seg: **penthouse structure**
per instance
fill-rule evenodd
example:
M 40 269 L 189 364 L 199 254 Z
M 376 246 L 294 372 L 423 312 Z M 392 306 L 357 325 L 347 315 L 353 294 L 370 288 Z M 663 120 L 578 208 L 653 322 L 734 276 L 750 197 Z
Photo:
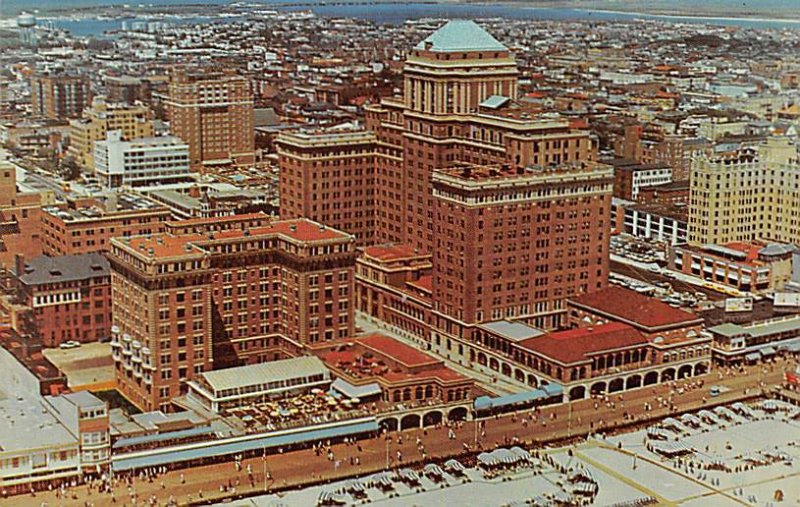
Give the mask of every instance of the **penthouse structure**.
M 518 71 L 514 57 L 507 48 L 472 21 L 455 20 L 449 22 L 412 49 L 405 63 L 403 96 L 365 107 L 367 128 L 375 132 L 378 144 L 375 168 L 376 243 L 408 243 L 421 252 L 432 252 L 435 245 L 433 222 L 435 205 L 432 189 L 432 174 L 438 170 L 462 163 L 481 165 L 508 164 L 515 166 L 545 166 L 595 159 L 596 145 L 588 131 L 571 128 L 569 120 L 537 117 L 516 100 Z
M 204 171 L 220 166 L 245 165 L 254 163 L 255 145 L 254 116 L 254 100 L 246 78 L 233 74 L 201 72 L 177 72 L 171 77 L 166 105 L 169 114 L 171 131 L 189 145 L 190 165 L 193 171 Z
M 218 230 L 180 234 L 161 234 L 113 239 L 111 252 L 114 328 L 112 332 L 113 355 L 119 390 L 140 408 L 169 410 L 171 398 L 187 392 L 186 382 L 206 371 L 297 356 L 305 348 L 313 348 L 335 340 L 352 336 L 354 328 L 351 301 L 355 255 L 354 237 L 306 219 L 296 219 L 249 227 L 227 222 L 223 230 L 211 219 L 207 223 Z
M 164 222 L 171 218 L 170 210 L 144 197 L 126 193 L 111 193 L 104 197 L 71 199 L 65 204 L 54 206 L 48 206 L 43 209 L 41 224 L 43 235 L 42 247 L 45 254 L 53 256 L 84 254 L 96 252 L 107 252 L 110 248 L 110 238 L 121 237 L 158 233 L 164 230 Z
M 43 117 L 54 119 L 78 118 L 89 104 L 91 95 L 90 82 L 88 76 L 82 76 L 63 74 L 52 75 L 44 74 L 37 74 L 31 78 L 31 100 L 34 114 Z
M 278 136 L 276 142 L 280 166 L 280 210 L 282 218 L 293 218 L 306 217 L 354 235 L 359 245 L 371 244 L 374 240 L 375 224 L 374 177 L 376 141 L 374 133 L 362 130 L 337 131 L 331 130 L 316 132 L 287 132 Z
M 93 100 L 92 105 L 83 112 L 83 118 L 70 121 L 70 143 L 69 152 L 80 166 L 89 169 L 94 169 L 94 156 L 95 142 L 105 140 L 108 132 L 119 131 L 121 139 L 130 140 L 154 136 L 154 128 L 150 111 L 140 103 L 135 105 L 115 104 L 109 104 L 103 99 L 99 97 Z

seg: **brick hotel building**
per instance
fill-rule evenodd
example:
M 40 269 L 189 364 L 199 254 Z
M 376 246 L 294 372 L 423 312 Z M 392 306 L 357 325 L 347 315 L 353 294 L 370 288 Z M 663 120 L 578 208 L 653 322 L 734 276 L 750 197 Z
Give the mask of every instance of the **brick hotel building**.
M 306 347 L 323 346 L 334 339 L 351 337 L 354 333 L 353 308 L 350 303 L 354 280 L 355 245 L 353 237 L 306 219 L 279 221 L 253 226 L 253 216 L 244 215 L 241 221 L 227 220 L 222 223 L 209 220 L 206 228 L 197 220 L 192 221 L 191 231 L 112 239 L 111 248 L 113 318 L 112 343 L 118 388 L 127 398 L 144 410 L 171 409 L 170 400 L 186 392 L 185 381 L 204 371 L 297 356 Z
M 500 319 L 512 319 L 551 329 L 561 324 L 567 298 L 604 288 L 608 272 L 608 235 L 613 173 L 610 167 L 596 163 L 596 142 L 588 131 L 574 128 L 566 118 L 538 115 L 516 100 L 518 69 L 512 53 L 472 21 L 450 21 L 411 50 L 404 66 L 403 95 L 366 106 L 366 127 L 358 152 L 351 148 L 353 142 L 324 133 L 305 133 L 302 141 L 309 146 L 315 136 L 318 160 L 334 160 L 329 169 L 341 172 L 363 167 L 363 161 L 374 155 L 373 174 L 353 183 L 367 185 L 361 190 L 374 214 L 373 243 L 405 249 L 407 256 L 430 255 L 432 266 L 430 276 L 410 283 L 382 276 L 389 264 L 378 266 L 371 250 L 365 249 L 359 282 L 358 305 L 375 318 L 385 313 L 391 316 L 389 326 L 448 356 L 465 347 L 456 347 L 453 341 L 468 340 L 475 324 Z M 324 161 L 316 169 L 299 171 L 296 153 L 281 151 L 281 197 L 299 202 L 297 191 L 327 184 Z M 346 210 L 350 200 L 341 195 L 302 192 L 303 203 L 286 206 L 295 214 L 323 207 Z M 279 136 L 278 146 L 299 145 L 294 134 Z M 377 301 L 391 302 L 391 309 L 383 312 L 374 310 Z M 333 221 L 347 232 L 358 234 L 351 224 Z M 369 151 L 369 136 L 374 136 L 373 153 Z M 326 222 L 317 213 L 311 217 Z
M 253 164 L 255 157 L 254 100 L 247 79 L 242 76 L 230 73 L 187 72 L 179 71 L 171 76 L 166 104 L 170 120 L 171 133 L 189 145 L 191 170 L 201 172 L 218 167 Z

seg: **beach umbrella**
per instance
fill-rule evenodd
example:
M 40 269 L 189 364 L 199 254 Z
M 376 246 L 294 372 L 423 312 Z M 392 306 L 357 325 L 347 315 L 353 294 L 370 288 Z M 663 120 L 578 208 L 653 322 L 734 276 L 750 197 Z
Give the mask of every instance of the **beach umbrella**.
M 459 475 L 464 473 L 466 469 L 460 462 L 454 459 L 449 459 L 451 460 L 446 461 L 444 465 L 445 469 L 452 473 L 459 474 Z
M 444 473 L 442 469 L 436 464 L 431 463 L 425 466 L 423 470 L 426 475 L 431 476 L 438 477 L 442 477 Z

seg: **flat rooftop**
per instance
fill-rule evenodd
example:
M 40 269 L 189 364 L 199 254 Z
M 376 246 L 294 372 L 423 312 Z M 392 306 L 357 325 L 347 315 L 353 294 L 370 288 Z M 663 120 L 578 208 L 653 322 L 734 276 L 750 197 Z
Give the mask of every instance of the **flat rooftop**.
M 611 171 L 610 166 L 595 162 L 583 162 L 563 164 L 555 166 L 513 166 L 509 164 L 483 165 L 474 165 L 467 163 L 458 164 L 448 168 L 437 169 L 433 174 L 435 180 L 437 176 L 464 182 L 481 182 L 506 181 L 510 183 L 516 180 L 522 180 L 558 176 L 568 176 L 572 174 L 582 174 L 595 172 L 602 173 Z
M 96 220 L 115 213 L 154 211 L 168 211 L 161 204 L 140 195 L 128 193 L 119 193 L 96 197 L 86 200 L 95 202 L 89 205 L 48 206 L 42 207 L 42 211 L 68 222 Z
M 332 228 L 317 223 L 307 219 L 288 220 L 276 221 L 264 226 L 259 226 L 242 229 L 231 229 L 216 231 L 206 234 L 193 233 L 176 235 L 165 233 L 114 239 L 118 244 L 123 245 L 134 251 L 145 254 L 151 258 L 159 259 L 191 255 L 203 255 L 206 250 L 202 244 L 220 240 L 226 240 L 250 237 L 278 235 L 292 241 L 313 243 L 318 242 L 348 242 L 352 240 L 352 236 Z
M 517 342 L 545 335 L 546 333 L 541 330 L 520 322 L 514 322 L 506 320 L 501 320 L 480 325 L 478 327 L 511 341 Z
M 258 385 L 273 382 L 315 375 L 326 375 L 330 372 L 323 362 L 315 356 L 303 356 L 293 358 L 205 372 L 201 375 L 206 384 L 212 389 L 219 392 L 225 390 Z
M 18 397 L 10 397 L 0 401 L 0 452 L 15 451 L 64 445 L 78 445 L 77 437 L 71 434 L 44 405 L 42 399 Z
M 747 335 L 753 337 L 758 337 L 767 336 L 789 332 L 796 332 L 800 333 L 800 315 L 774 319 L 742 325 L 731 323 L 726 323 L 715 326 L 708 329 L 711 333 L 727 337 L 731 337 L 739 335 Z

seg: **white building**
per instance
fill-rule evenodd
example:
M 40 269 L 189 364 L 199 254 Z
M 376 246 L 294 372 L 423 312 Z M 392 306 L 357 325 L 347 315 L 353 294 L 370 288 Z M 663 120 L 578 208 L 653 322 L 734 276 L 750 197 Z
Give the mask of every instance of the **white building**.
M 173 136 L 141 138 L 129 141 L 121 141 L 121 131 L 112 131 L 107 133 L 106 141 L 96 141 L 94 158 L 96 175 L 105 185 L 111 188 L 122 186 L 145 186 L 172 183 L 186 180 L 189 176 L 189 146 L 178 138 Z
M 108 466 L 110 448 L 107 409 L 105 403 L 88 392 L 44 397 L 40 393 L 39 380 L 9 352 L 0 347 L 0 489 L 7 494 L 27 492 L 32 488 L 45 489 L 54 481 L 80 479 L 84 472 L 95 472 Z
M 306 393 L 314 388 L 326 389 L 331 383 L 330 371 L 319 358 L 312 356 L 302 356 L 294 358 L 225 369 L 205 372 L 187 383 L 189 388 L 189 396 L 197 400 L 205 406 L 215 412 L 284 397 Z

